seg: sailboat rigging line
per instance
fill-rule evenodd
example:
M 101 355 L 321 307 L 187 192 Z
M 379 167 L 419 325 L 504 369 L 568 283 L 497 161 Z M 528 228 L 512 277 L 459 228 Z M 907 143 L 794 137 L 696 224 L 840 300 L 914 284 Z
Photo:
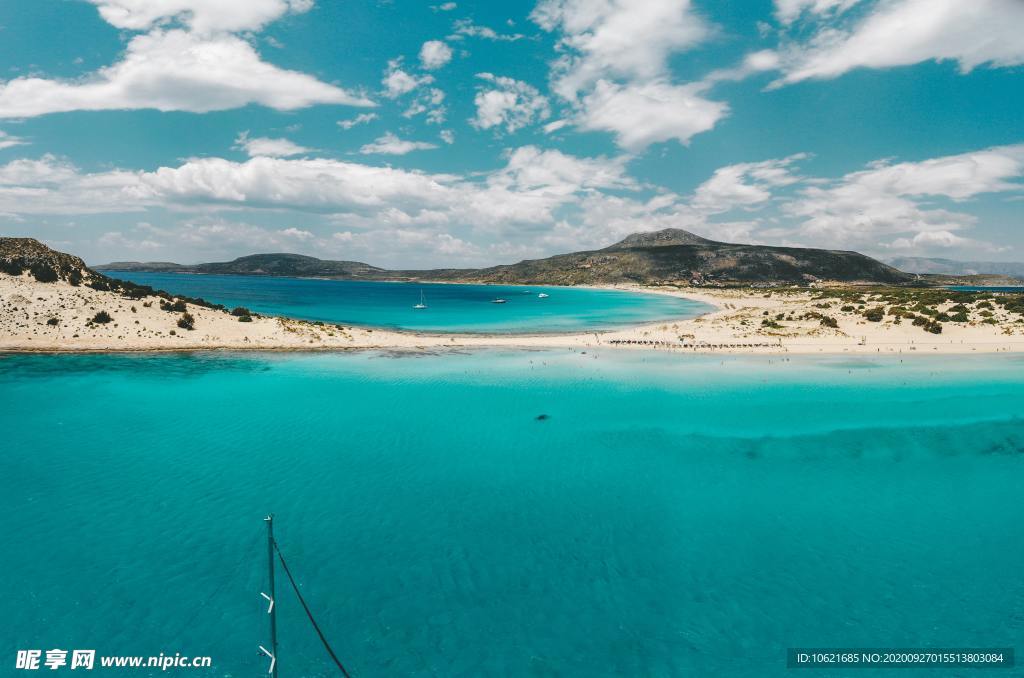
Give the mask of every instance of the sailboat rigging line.
M 288 579 L 314 628 L 327 651 L 345 678 L 352 678 L 336 655 L 317 623 L 303 597 L 285 561 L 275 539 L 273 545 Z

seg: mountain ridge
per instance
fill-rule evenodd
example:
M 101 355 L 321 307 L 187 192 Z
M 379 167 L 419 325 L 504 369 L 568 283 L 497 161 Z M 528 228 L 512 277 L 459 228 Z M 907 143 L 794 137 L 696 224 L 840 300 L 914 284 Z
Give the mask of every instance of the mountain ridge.
M 592 284 L 681 282 L 687 284 L 774 283 L 807 283 L 820 280 L 896 284 L 912 283 L 915 277 L 865 255 L 851 251 L 738 244 L 713 241 L 681 229 L 664 229 L 657 231 L 636 233 L 602 249 L 580 251 L 477 269 L 390 270 L 355 261 L 334 261 L 287 253 L 249 255 L 227 262 L 169 266 L 166 261 L 149 265 L 138 262 L 120 262 L 129 268 L 118 269 L 112 264 L 97 266 L 96 270 L 211 273 L 246 275 L 273 275 L 364 280 L 401 280 L 569 285 Z
M 916 257 L 903 256 L 905 257 L 890 257 L 885 260 L 886 263 L 909 273 L 922 274 L 932 274 L 962 276 L 973 275 L 995 275 L 1010 276 L 1016 278 L 1024 278 L 1024 262 L 961 261 L 946 258 Z

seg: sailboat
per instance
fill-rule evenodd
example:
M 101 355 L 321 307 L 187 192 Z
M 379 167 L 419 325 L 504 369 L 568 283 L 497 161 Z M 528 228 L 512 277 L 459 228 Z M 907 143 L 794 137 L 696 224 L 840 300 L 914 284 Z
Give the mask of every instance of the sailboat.
M 420 302 L 413 307 L 415 309 L 420 310 L 428 308 L 425 302 L 424 292 L 421 290 L 421 295 Z

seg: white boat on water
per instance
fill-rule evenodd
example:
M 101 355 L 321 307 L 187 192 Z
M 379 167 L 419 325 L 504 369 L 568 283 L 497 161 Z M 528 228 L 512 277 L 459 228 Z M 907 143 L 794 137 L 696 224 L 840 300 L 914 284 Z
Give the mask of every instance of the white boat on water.
M 548 294 L 544 293 L 539 293 L 538 296 L 538 298 L 548 298 L 549 296 Z
M 496 298 L 490 303 L 501 304 L 507 303 L 507 300 L 502 298 Z
M 421 295 L 420 302 L 413 307 L 415 309 L 420 310 L 428 308 L 425 302 L 425 297 L 423 292 L 421 289 Z

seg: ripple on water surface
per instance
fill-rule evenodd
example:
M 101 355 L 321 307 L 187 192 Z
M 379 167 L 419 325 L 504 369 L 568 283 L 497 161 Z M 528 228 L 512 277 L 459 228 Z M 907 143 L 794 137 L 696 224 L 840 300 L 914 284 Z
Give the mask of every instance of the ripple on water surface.
M 397 361 L 380 355 L 211 354 L 136 356 L 7 356 L 0 359 L 1 509 L 7 518 L 0 610 L 14 647 L 96 648 L 101 654 L 179 652 L 213 655 L 218 676 L 256 675 L 266 669 L 254 647 L 265 639 L 263 514 L 276 512 L 278 540 L 320 623 L 351 670 L 357 675 L 647 675 L 784 676 L 788 646 L 1009 646 L 1024 633 L 1024 562 L 1018 480 L 1024 470 L 1024 377 L 1013 359 L 877 360 L 858 370 L 838 359 L 702 358 L 646 354 L 490 351 Z M 283 675 L 329 676 L 330 665 L 282 577 L 277 581 Z

